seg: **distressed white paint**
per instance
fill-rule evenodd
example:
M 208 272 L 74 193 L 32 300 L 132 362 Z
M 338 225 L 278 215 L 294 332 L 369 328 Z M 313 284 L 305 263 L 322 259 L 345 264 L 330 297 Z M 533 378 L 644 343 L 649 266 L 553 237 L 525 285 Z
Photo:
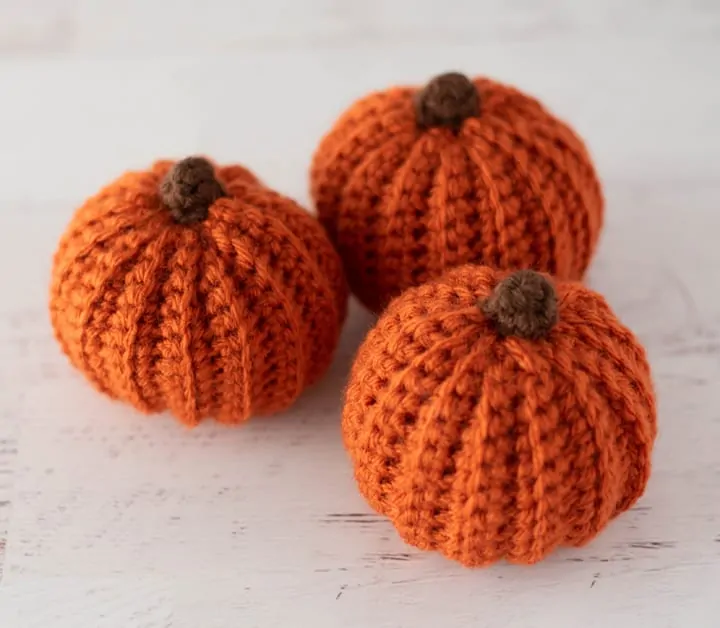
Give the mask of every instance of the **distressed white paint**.
M 0 453 L 0 624 L 3 628 L 301 626 L 329 627 L 546 626 L 718 626 L 720 568 L 720 404 L 716 393 L 720 372 L 720 246 L 720 78 L 720 5 L 714 2 L 667 1 L 442 2 L 442 16 L 430 1 L 167 2 L 163 0 L 0 0 Z M 370 512 L 355 489 L 339 435 L 340 394 L 354 351 L 373 320 L 354 306 L 333 371 L 288 413 L 231 431 L 210 424 L 188 434 L 164 416 L 149 421 L 96 395 L 61 357 L 50 333 L 45 306 L 51 252 L 73 209 L 85 196 L 126 167 L 141 167 L 154 158 L 200 151 L 249 164 L 269 183 L 307 203 L 307 167 L 315 142 L 340 110 L 364 91 L 398 81 L 419 81 L 448 67 L 481 72 L 518 84 L 542 98 L 586 136 L 605 182 L 608 204 L 607 227 L 590 281 L 648 345 L 660 402 L 660 433 L 650 487 L 643 501 L 584 550 L 565 550 L 528 570 L 505 565 L 473 572 L 402 545 L 387 522 Z

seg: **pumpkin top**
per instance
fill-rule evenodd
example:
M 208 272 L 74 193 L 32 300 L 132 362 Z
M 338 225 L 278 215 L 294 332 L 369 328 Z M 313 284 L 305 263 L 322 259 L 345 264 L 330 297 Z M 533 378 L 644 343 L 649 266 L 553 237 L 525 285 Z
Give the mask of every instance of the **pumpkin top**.
M 169 210 L 175 221 L 181 224 L 191 224 L 205 220 L 208 216 L 209 207 L 217 200 L 228 195 L 224 187 L 215 177 L 213 165 L 203 157 L 192 156 L 179 161 L 172 166 L 159 186 L 161 200 Z
M 466 118 L 479 116 L 480 111 L 480 102 L 477 90 L 472 81 L 465 75 L 455 72 L 448 72 L 435 77 L 421 90 L 415 94 L 414 103 L 417 121 L 419 127 L 447 127 L 457 130 Z
M 510 275 L 499 283 L 489 297 L 479 304 L 483 312 L 494 323 L 497 331 L 501 336 L 516 336 L 527 339 L 535 340 L 546 336 L 558 320 L 557 294 L 553 285 L 548 278 L 537 272 L 530 270 L 522 270 Z

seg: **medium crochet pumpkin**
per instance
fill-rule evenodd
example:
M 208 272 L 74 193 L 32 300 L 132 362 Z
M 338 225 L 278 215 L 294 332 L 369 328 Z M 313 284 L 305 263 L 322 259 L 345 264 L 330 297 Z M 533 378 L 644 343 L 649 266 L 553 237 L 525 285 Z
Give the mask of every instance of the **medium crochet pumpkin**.
M 650 372 L 642 346 L 616 318 L 601 296 L 575 282 L 554 282 L 545 275 L 526 270 L 510 273 L 466 265 L 450 272 L 437 281 L 410 290 L 393 301 L 362 345 L 352 370 L 342 422 L 344 440 L 352 460 L 359 489 L 373 507 L 390 518 L 405 541 L 422 549 L 436 550 L 468 566 L 482 566 L 503 559 L 516 563 L 535 563 L 560 545 L 580 546 L 593 538 L 612 518 L 629 508 L 643 493 L 650 471 L 651 451 L 656 434 L 656 411 Z
M 341 262 L 318 222 L 295 203 L 263 186 L 249 171 L 239 165 L 220 167 L 199 156 L 176 162 L 159 161 L 146 171 L 128 172 L 93 196 L 77 211 L 60 242 L 54 259 L 50 305 L 52 323 L 57 339 L 70 359 L 102 393 L 129 402 L 144 413 L 170 409 L 183 423 L 192 426 L 207 416 L 225 423 L 238 423 L 255 414 L 265 414 L 287 408 L 306 386 L 319 379 L 331 361 L 345 315 L 347 294 Z
M 391 298 L 407 288 L 434 279 L 450 268 L 470 262 L 506 269 L 530 268 L 550 273 L 562 279 L 581 279 L 593 253 L 603 222 L 603 201 L 600 185 L 585 146 L 575 133 L 534 99 L 513 88 L 485 78 L 471 79 L 451 72 L 434 78 L 422 89 L 404 86 L 373 93 L 353 104 L 320 143 L 311 167 L 311 189 L 320 217 L 343 258 L 351 289 L 371 310 L 380 311 Z

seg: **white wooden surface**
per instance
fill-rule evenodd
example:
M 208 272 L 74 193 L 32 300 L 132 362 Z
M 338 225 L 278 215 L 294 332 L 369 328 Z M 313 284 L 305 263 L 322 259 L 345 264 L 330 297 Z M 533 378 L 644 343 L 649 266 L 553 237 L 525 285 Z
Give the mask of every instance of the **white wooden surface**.
M 276 2 L 131 0 L 0 0 L 0 571 L 0 624 L 3 628 L 250 627 L 473 627 L 718 626 L 720 571 L 720 246 L 720 5 L 717 0 L 549 1 L 285 0 Z M 354 306 L 332 373 L 291 411 L 232 432 L 209 424 L 187 434 L 165 416 L 149 421 L 96 395 L 67 365 L 52 339 L 45 307 L 50 260 L 57 238 L 78 202 L 127 167 L 142 167 L 156 157 L 201 152 L 249 164 L 270 184 L 307 203 L 307 169 L 314 143 L 344 106 L 367 90 L 399 81 L 419 81 L 448 68 L 483 73 L 517 84 L 542 98 L 587 138 L 607 189 L 607 227 L 590 280 L 648 346 L 659 394 L 660 428 L 651 483 L 644 499 L 585 550 L 564 550 L 532 569 L 504 565 L 474 572 L 404 546 L 387 522 L 370 512 L 355 489 L 338 433 L 341 392 L 354 351 L 373 320 Z

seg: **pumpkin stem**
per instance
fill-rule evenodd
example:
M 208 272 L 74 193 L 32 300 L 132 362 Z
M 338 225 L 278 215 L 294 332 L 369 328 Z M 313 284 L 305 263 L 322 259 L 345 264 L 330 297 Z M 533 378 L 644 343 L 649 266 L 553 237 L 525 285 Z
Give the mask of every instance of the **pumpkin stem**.
M 551 281 L 543 275 L 533 270 L 520 270 L 508 276 L 497 285 L 491 295 L 479 305 L 485 316 L 493 322 L 498 333 L 502 336 L 516 336 L 527 339 L 536 340 L 547 336 L 558 320 L 558 301 L 555 289 Z
M 456 72 L 450 72 L 435 77 L 422 89 L 415 94 L 414 103 L 417 122 L 420 127 L 449 127 L 457 131 L 465 119 L 480 115 L 480 99 L 474 84 L 467 76 Z
M 193 156 L 176 162 L 166 175 L 160 184 L 159 189 L 160 198 L 171 214 L 175 221 L 181 224 L 191 224 L 203 221 L 208 217 L 210 207 L 217 199 L 228 196 L 223 186 L 215 177 L 213 165 L 206 158 Z

